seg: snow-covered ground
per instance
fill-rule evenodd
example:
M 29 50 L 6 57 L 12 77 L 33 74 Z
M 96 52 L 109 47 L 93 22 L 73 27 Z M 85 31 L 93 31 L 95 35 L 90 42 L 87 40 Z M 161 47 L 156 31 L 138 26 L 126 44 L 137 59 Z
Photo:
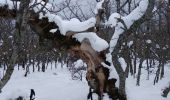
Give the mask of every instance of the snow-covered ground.
M 48 65 L 50 66 L 45 73 L 41 72 L 35 72 L 30 74 L 29 73 L 27 77 L 24 77 L 25 71 L 15 69 L 15 70 L 10 80 L 7 84 L 3 89 L 1 94 L 0 95 L 0 100 L 10 100 L 10 98 L 16 98 L 16 97 L 21 95 L 28 99 L 25 100 L 29 100 L 30 90 L 30 89 L 34 89 L 36 94 L 35 98 L 37 98 L 34 100 L 87 100 L 88 86 L 85 80 L 81 81 L 76 80 L 72 80 L 70 72 L 64 67 L 65 68 L 61 68 L 59 65 L 57 69 L 50 70 L 51 66 L 52 65 Z M 170 95 L 168 95 L 168 98 L 165 98 L 161 97 L 161 93 L 164 88 L 168 83 L 170 80 L 169 75 L 170 77 L 170 64 L 166 66 L 165 72 L 165 78 L 162 79 L 158 84 L 154 85 L 153 84 L 153 77 L 150 77 L 151 81 L 146 80 L 146 77 L 142 77 L 141 81 L 141 86 L 136 87 L 136 81 L 133 77 L 129 77 L 126 82 L 127 86 L 126 85 L 127 90 L 127 94 L 128 100 L 170 100 Z M 104 100 L 110 100 L 105 95 Z M 143 69 L 142 74 L 142 76 L 146 75 Z
M 142 69 L 141 74 L 141 81 L 140 86 L 136 86 L 136 79 L 133 78 L 133 76 L 129 77 L 126 82 L 127 86 L 126 84 L 126 89 L 128 100 L 170 100 L 170 93 L 167 98 L 163 98 L 161 95 L 163 90 L 166 86 L 170 86 L 167 84 L 170 84 L 170 63 L 168 64 L 166 64 L 165 69 L 165 74 L 164 78 L 159 81 L 159 82 L 154 85 L 153 86 L 154 82 L 155 74 L 155 69 L 153 69 L 153 73 L 152 74 L 151 73 L 148 81 L 147 76 L 147 74 L 145 69 Z M 145 62 L 143 65 L 145 66 Z
M 34 89 L 35 91 L 36 96 L 35 97 L 36 99 L 34 100 L 86 100 L 87 95 L 88 91 L 88 87 L 86 82 L 85 80 L 81 81 L 72 80 L 70 72 L 67 69 L 59 67 L 56 69 L 52 69 L 54 70 L 48 69 L 45 73 L 41 72 L 37 72 L 29 74 L 28 75 L 27 77 L 24 77 L 25 71 L 21 70 L 19 72 L 16 68 L 10 80 L 7 84 L 3 89 L 1 94 L 0 95 L 0 100 L 8 100 L 11 98 L 16 98 L 16 97 L 21 95 L 27 98 L 29 98 L 25 100 L 29 100 L 30 90 L 30 89 Z

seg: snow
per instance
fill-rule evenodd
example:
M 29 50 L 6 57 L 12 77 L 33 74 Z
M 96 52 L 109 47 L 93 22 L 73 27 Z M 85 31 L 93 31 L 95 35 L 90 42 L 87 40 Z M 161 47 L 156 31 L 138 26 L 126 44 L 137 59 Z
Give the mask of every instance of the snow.
M 73 80 L 71 79 L 71 75 L 65 65 L 62 69 L 60 64 L 59 63 L 56 70 L 54 67 L 54 63 L 52 71 L 49 66 L 47 70 L 45 71 L 47 72 L 32 72 L 26 77 L 24 77 L 25 71 L 21 69 L 18 71 L 16 67 L 11 78 L 7 84 L 2 90 L 2 93 L 0 93 L 0 100 L 7 100 L 16 98 L 19 96 L 24 96 L 25 100 L 29 100 L 30 90 L 30 89 L 34 89 L 35 91 L 35 100 L 87 100 L 88 88 L 87 82 L 86 81 L 84 77 L 82 81 Z M 155 74 L 151 74 L 151 76 L 150 80 L 146 80 L 147 74 L 145 70 L 146 69 L 142 69 L 141 86 L 136 86 L 136 79 L 133 78 L 133 76 L 129 76 L 129 78 L 127 78 L 126 85 L 127 99 L 130 100 L 169 100 L 170 98 L 170 93 L 167 98 L 163 98 L 161 95 L 163 89 L 169 84 L 170 80 L 168 76 L 170 75 L 170 64 L 165 65 L 165 77 L 161 80 L 155 85 L 153 85 L 153 79 Z M 108 95 L 104 93 L 104 99 L 102 100 L 109 100 Z M 97 100 L 97 95 L 93 93 L 94 100 Z M 117 86 L 118 82 L 116 82 Z M 80 62 L 82 61 L 77 61 Z
M 110 49 L 109 49 L 111 53 L 114 49 L 114 48 L 116 45 L 120 35 L 125 31 L 121 28 L 124 27 L 120 22 L 116 24 L 118 25 L 115 27 L 115 31 L 109 44 L 110 44 Z
M 86 30 L 90 28 L 95 26 L 96 20 L 95 18 L 91 18 L 83 22 L 81 22 L 76 18 L 74 18 L 70 20 L 63 20 L 60 16 L 53 14 L 52 15 L 49 11 L 48 13 L 44 15 L 42 14 L 40 14 L 40 19 L 44 17 L 48 17 L 49 21 L 51 22 L 55 22 L 59 27 L 59 29 L 62 35 L 66 35 L 66 33 L 70 31 L 75 32 L 81 32 Z
M 96 7 L 94 11 L 96 15 L 97 14 L 99 9 L 103 9 L 102 5 L 104 1 L 105 0 L 102 0 L 96 4 Z
M 12 39 L 14 37 L 11 35 L 7 38 Z
M 61 24 L 62 27 L 58 26 L 60 27 L 60 30 L 62 34 L 66 34 L 66 32 L 70 31 L 77 32 L 81 32 L 86 30 L 90 28 L 95 26 L 96 20 L 95 18 L 91 18 L 83 22 L 80 22 L 78 19 L 74 18 L 69 21 L 66 21 L 66 20 L 62 22 L 62 26 Z
M 75 62 L 74 61 L 74 66 L 75 68 L 79 68 L 83 66 L 86 66 L 86 64 L 80 59 L 78 60 Z
M 54 22 L 58 25 L 60 32 L 62 35 L 66 35 L 66 33 L 70 31 L 73 32 L 81 32 L 86 30 L 90 28 L 95 26 L 96 22 L 96 19 L 92 17 L 87 20 L 83 22 L 79 22 L 81 21 L 76 18 L 73 18 L 69 20 L 64 20 L 59 16 L 51 13 L 47 11 L 46 14 L 44 14 L 40 13 L 39 17 L 40 19 L 44 17 L 47 17 L 49 20 L 49 22 Z M 107 42 L 104 40 L 100 38 L 95 34 L 97 33 L 88 32 L 90 33 L 79 33 L 74 35 L 73 38 L 75 38 L 79 41 L 82 42 L 84 39 L 88 39 L 90 42 L 93 49 L 99 52 L 105 50 L 109 46 Z M 37 7 L 33 7 L 35 8 L 34 11 L 38 12 L 38 10 L 42 8 L 42 5 L 41 5 Z M 55 32 L 55 30 L 50 30 L 51 32 Z M 50 8 L 50 7 L 51 6 L 47 7 Z
M 170 64 L 167 64 L 165 67 L 165 77 L 159 81 L 156 85 L 153 85 L 153 80 L 155 76 L 155 74 L 151 74 L 150 79 L 151 80 L 147 80 L 146 78 L 147 76 L 147 71 L 144 69 L 142 69 L 141 81 L 141 85 L 140 86 L 136 86 L 136 79 L 133 78 L 133 76 L 130 76 L 128 79 L 127 77 L 126 86 L 126 90 L 127 88 L 126 92 L 128 93 L 127 99 L 128 97 L 128 100 L 170 100 L 170 95 L 169 93 L 167 98 L 164 98 L 160 95 L 162 94 L 162 90 L 166 87 L 168 83 L 169 85 L 170 79 L 169 80 L 170 72 Z M 146 64 L 142 64 L 145 66 L 146 66 Z
M 35 4 L 37 5 L 33 7 L 34 11 L 37 12 L 43 8 L 43 11 L 45 11 L 45 14 L 42 13 L 42 11 L 39 15 L 39 19 L 42 19 L 44 17 L 48 17 L 49 21 L 51 22 L 55 22 L 59 27 L 59 29 L 62 35 L 67 35 L 65 34 L 69 31 L 76 32 L 81 32 L 86 30 L 90 28 L 95 26 L 96 22 L 96 19 L 94 18 L 93 17 L 83 22 L 80 22 L 77 18 L 73 18 L 70 20 L 63 20 L 61 17 L 50 12 L 49 11 L 51 8 L 52 10 L 52 5 L 48 3 L 45 6 L 45 2 L 44 2 L 41 0 L 33 0 L 30 4 L 30 6 L 33 6 Z M 11 1 L 9 1 L 9 4 L 8 2 L 6 3 L 5 0 L 4 0 L 0 2 L 1 5 L 3 5 L 7 4 L 10 5 Z M 39 4 L 36 4 L 37 3 Z M 12 5 L 11 6 L 12 8 Z
M 106 56 L 106 61 L 110 62 L 111 64 L 111 66 L 106 65 L 104 62 L 101 62 L 101 63 L 104 67 L 108 68 L 110 72 L 109 77 L 109 79 L 116 78 L 118 81 L 116 84 L 117 87 L 119 83 L 119 77 L 114 66 L 112 62 L 112 57 L 111 53 L 107 53 Z
M 133 41 L 129 41 L 131 42 L 128 42 L 128 47 L 131 47 L 133 45 Z
M 124 59 L 124 57 L 123 59 L 122 57 L 118 59 L 123 69 L 123 71 L 125 71 L 127 66 L 127 64 Z
M 156 44 L 156 48 L 160 48 L 159 44 Z
M 14 3 L 10 0 L 0 0 L 0 7 L 6 5 L 8 5 L 8 8 L 11 9 L 15 9 L 13 4 L 16 4 Z M 18 5 L 19 5 L 19 2 L 17 2 L 17 6 Z M 17 9 L 20 7 L 18 6 L 16 7 L 19 7 Z
M 0 46 L 4 45 L 3 44 L 3 40 L 1 38 L 0 40 Z
M 116 84 L 118 86 L 119 83 L 119 77 L 114 66 L 112 62 L 112 57 L 111 53 L 107 53 L 106 56 L 106 61 L 110 62 L 111 64 L 111 66 L 106 65 L 103 61 L 101 64 L 105 67 L 108 68 L 110 72 L 109 77 L 109 79 L 116 78 L 118 81 Z
M 21 70 L 19 71 L 15 70 L 10 80 L 7 84 L 3 89 L 0 95 L 0 100 L 7 100 L 11 98 L 16 98 L 19 96 L 24 96 L 27 100 L 29 97 L 30 89 L 34 89 L 36 93 L 36 100 L 86 100 L 88 91 L 88 87 L 85 78 L 82 82 L 80 81 L 71 80 L 71 76 L 69 72 L 66 68 L 62 69 L 58 69 L 54 70 L 50 70 L 48 69 L 45 73 L 39 72 L 32 73 L 27 76 L 29 77 L 24 77 L 25 71 Z M 112 62 L 111 54 L 114 49 L 115 45 L 116 45 L 120 35 L 124 32 L 124 26 L 121 22 L 117 22 L 119 18 L 123 20 L 128 30 L 132 24 L 137 20 L 142 17 L 147 8 L 148 4 L 148 0 L 141 0 L 138 7 L 133 10 L 130 14 L 126 16 L 122 16 L 117 13 L 113 13 L 109 18 L 107 25 L 110 25 L 110 27 L 115 27 L 115 31 L 113 35 L 109 45 L 105 40 L 97 36 L 96 33 L 91 32 L 87 32 L 79 33 L 95 26 L 96 22 L 96 18 L 91 18 L 83 22 L 75 18 L 68 20 L 64 20 L 59 16 L 51 13 L 46 9 L 52 9 L 52 4 L 47 4 L 44 9 L 47 14 L 40 13 L 39 18 L 48 17 L 50 22 L 55 22 L 59 27 L 59 29 L 62 35 L 67 35 L 66 33 L 70 31 L 79 32 L 72 37 L 81 42 L 86 39 L 88 39 L 93 49 L 99 52 L 105 50 L 110 46 L 110 53 L 106 55 L 107 57 L 106 61 Z M 170 74 L 170 68 L 166 66 L 165 71 L 165 77 L 160 82 L 153 86 L 153 80 L 146 80 L 146 72 L 142 68 L 142 73 L 141 86 L 137 87 L 136 84 L 136 80 L 131 76 L 126 80 L 126 85 L 128 100 L 170 100 L 170 95 L 166 98 L 161 97 L 162 89 L 164 89 L 166 85 L 170 81 L 168 77 Z M 110 74 L 109 78 L 119 78 L 114 68 L 113 63 L 110 67 L 105 64 L 103 62 L 102 65 L 110 69 Z M 9 0 L 0 0 L 0 6 L 9 5 L 9 9 L 14 9 L 13 2 Z M 45 3 L 40 0 L 36 1 L 41 4 L 34 7 L 34 11 L 37 12 L 42 8 Z M 96 15 L 99 9 L 102 9 L 102 3 L 105 1 L 103 0 L 98 2 L 95 10 Z M 120 58 L 119 60 L 125 71 L 126 65 L 124 59 Z M 78 60 L 75 64 L 76 68 L 83 64 L 81 60 Z M 53 29 L 49 32 L 55 33 L 58 29 Z M 104 96 L 104 100 L 108 100 L 108 95 Z M 152 74 L 150 79 L 154 79 L 154 74 Z M 151 43 L 152 41 L 147 40 L 146 43 Z M 133 44 L 133 41 L 128 44 L 130 45 Z M 34 4 L 35 0 L 29 5 Z M 155 45 L 160 49 L 159 45 Z M 98 96 L 94 95 L 95 99 Z M 118 82 L 116 84 L 118 87 Z
M 163 46 L 163 50 L 166 50 L 168 48 L 164 47 Z
M 147 41 L 146 39 L 146 43 L 150 44 L 151 42 L 152 44 L 152 41 L 148 39 Z
M 66 35 L 66 33 L 70 31 L 75 32 L 81 32 L 86 30 L 90 28 L 95 26 L 96 22 L 96 19 L 94 18 L 93 17 L 83 22 L 80 22 L 77 18 L 73 18 L 70 20 L 63 20 L 60 16 L 53 14 L 52 13 L 47 10 L 52 8 L 51 7 L 53 6 L 48 3 L 45 5 L 45 4 L 46 3 L 40 0 L 38 0 L 36 3 L 40 3 L 33 8 L 35 12 L 37 12 L 42 9 L 42 7 L 45 12 L 46 12 L 45 14 L 41 13 L 39 15 L 40 20 L 41 18 L 46 17 L 49 19 L 49 22 L 55 22 L 57 24 L 62 35 Z M 95 34 L 97 33 L 92 33 L 93 32 L 89 33 L 81 33 L 80 35 L 80 33 L 73 36 L 73 38 L 77 38 L 78 41 L 82 42 L 85 38 L 89 40 L 93 49 L 99 52 L 105 50 L 107 47 L 108 49 L 108 43 L 104 40 L 100 38 Z M 49 31 L 53 33 L 56 32 L 56 29 L 52 29 L 52 30 Z M 35 2 L 34 0 L 31 4 L 34 5 L 35 3 Z M 44 5 L 46 6 L 43 8 Z
M 143 15 L 146 11 L 148 6 L 148 2 L 150 1 L 146 0 L 141 0 L 138 7 L 134 9 L 131 13 L 123 18 L 124 21 L 127 26 L 127 28 L 131 28 L 129 27 L 137 20 L 143 16 Z
M 109 46 L 107 42 L 103 39 L 97 36 L 96 33 L 92 32 L 83 32 L 85 33 L 80 33 L 73 35 L 73 38 L 76 38 L 79 42 L 83 42 L 83 40 L 88 39 L 91 45 L 94 50 L 99 52 L 104 50 L 108 48 Z
M 51 29 L 50 31 L 51 33 L 55 33 L 58 29 Z
M 59 27 L 59 29 L 62 35 L 66 35 L 66 33 L 70 31 L 75 32 L 81 32 L 86 30 L 90 28 L 95 26 L 96 22 L 96 19 L 94 17 L 90 18 L 87 20 L 83 22 L 82 22 L 78 19 L 77 18 L 73 18 L 69 20 L 64 20 L 59 16 L 48 11 L 48 9 L 52 9 L 52 5 L 51 5 L 48 3 L 47 3 L 44 9 L 45 9 L 46 13 L 45 14 L 41 13 L 39 15 L 39 19 L 43 19 L 41 18 L 46 17 L 49 19 L 49 22 L 55 22 Z M 38 1 L 41 3 L 35 7 L 34 6 L 34 11 L 37 12 L 42 8 L 45 3 L 43 2 Z
M 63 69 L 58 66 L 58 68 L 54 70 L 52 70 L 48 69 L 45 73 L 41 72 L 37 72 L 29 74 L 28 77 L 24 77 L 24 75 L 25 71 L 21 70 L 19 72 L 16 68 L 10 80 L 7 84 L 3 89 L 1 94 L 0 95 L 0 100 L 8 100 L 11 98 L 13 99 L 19 97 L 17 96 L 22 96 L 26 97 L 26 100 L 30 100 L 28 98 L 30 94 L 30 89 L 34 89 L 35 91 L 35 100 L 87 100 L 88 87 L 86 82 L 85 79 L 82 81 L 76 81 L 71 79 L 71 76 L 69 72 L 66 68 L 63 68 Z
M 148 0 L 141 0 L 138 7 L 135 8 L 129 15 L 125 16 L 121 16 L 120 14 L 116 13 L 111 14 L 111 16 L 110 16 L 108 21 L 107 24 L 111 26 L 109 27 L 114 27 L 115 29 L 115 30 L 109 44 L 109 52 L 111 52 L 107 54 L 106 57 L 108 58 L 105 59 L 109 59 L 109 62 L 112 62 L 111 58 L 112 60 L 111 56 L 109 56 L 107 57 L 107 55 L 111 55 L 111 54 L 113 51 L 116 45 L 120 35 L 123 34 L 125 28 L 129 29 L 134 22 L 142 17 L 147 9 L 148 5 Z M 120 22 L 119 23 L 118 18 L 122 20 L 126 26 L 122 25 L 124 24 Z
M 121 18 L 121 15 L 118 13 L 115 13 L 111 14 L 111 15 L 108 20 L 107 24 L 111 26 L 112 28 L 116 26 L 117 26 L 118 20 L 118 18 Z
M 111 62 L 112 62 L 112 54 L 111 53 L 107 53 L 106 56 L 106 61 Z
M 108 68 L 110 73 L 109 74 L 109 78 L 107 79 L 114 79 L 112 78 L 118 79 L 118 82 L 116 84 L 117 87 L 119 83 L 119 78 L 114 66 L 112 62 L 111 65 L 111 66 L 106 65 L 103 61 L 101 64 L 105 67 Z

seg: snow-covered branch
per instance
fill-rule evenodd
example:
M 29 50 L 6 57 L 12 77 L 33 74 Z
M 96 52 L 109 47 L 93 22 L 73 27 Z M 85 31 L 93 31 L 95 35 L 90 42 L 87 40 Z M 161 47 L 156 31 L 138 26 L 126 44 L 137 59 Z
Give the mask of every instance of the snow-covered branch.
M 148 7 L 149 1 L 150 0 L 142 0 L 139 4 L 139 6 L 132 11 L 129 15 L 125 16 L 121 16 L 121 15 L 117 13 L 113 13 L 109 18 L 108 23 L 109 25 L 110 23 L 111 27 L 115 27 L 115 31 L 113 35 L 111 40 L 110 41 L 110 51 L 111 53 L 114 49 L 116 45 L 120 35 L 124 33 L 127 30 L 123 30 L 127 28 L 124 27 L 127 27 L 129 29 L 133 24 L 133 23 L 141 18 L 142 18 L 142 17 L 146 12 Z M 124 22 L 126 26 L 124 26 L 122 22 L 118 21 L 118 19 L 122 19 Z
M 75 38 L 79 41 L 81 42 L 86 39 L 88 39 L 88 41 L 89 41 L 91 45 L 94 50 L 99 52 L 104 50 L 108 48 L 109 46 L 107 42 L 103 39 L 102 39 L 96 35 L 96 33 L 91 32 L 87 32 L 85 33 L 81 33 L 73 35 L 73 38 Z

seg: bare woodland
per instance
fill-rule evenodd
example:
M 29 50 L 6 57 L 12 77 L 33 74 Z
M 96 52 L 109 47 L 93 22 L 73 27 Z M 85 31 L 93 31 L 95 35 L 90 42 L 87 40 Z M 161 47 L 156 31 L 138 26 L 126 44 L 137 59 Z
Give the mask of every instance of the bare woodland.
M 116 27 L 105 25 L 112 13 L 116 12 L 123 16 L 129 15 L 133 10 L 139 6 L 139 2 L 134 2 L 137 0 L 96 0 L 97 3 L 102 1 L 102 8 L 97 9 L 97 13 L 91 10 L 91 15 L 86 15 L 82 8 L 78 4 L 74 6 L 70 5 L 71 0 L 67 0 L 59 5 L 52 5 L 55 9 L 49 9 L 45 6 L 49 4 L 49 0 L 44 0 L 39 3 L 35 1 L 30 7 L 29 5 L 32 0 L 12 0 L 15 8 L 10 10 L 8 5 L 0 6 L 0 65 L 6 72 L 0 82 L 0 91 L 9 80 L 14 70 L 14 66 L 18 67 L 18 70 L 22 68 L 26 70 L 25 75 L 26 77 L 30 71 L 34 71 L 36 70 L 44 72 L 49 63 L 56 62 L 54 63 L 60 62 L 67 65 L 73 73 L 77 73 L 81 76 L 75 78 L 82 80 L 81 70 L 86 70 L 86 77 L 89 87 L 89 91 L 88 98 L 92 99 L 91 92 L 96 92 L 99 96 L 99 100 L 103 100 L 103 94 L 104 92 L 108 93 L 112 100 L 127 100 L 125 88 L 126 84 L 126 78 L 130 75 L 136 77 L 136 85 L 140 87 L 141 69 L 145 68 L 141 64 L 145 61 L 148 63 L 146 68 L 147 73 L 147 79 L 150 80 L 151 69 L 157 69 L 154 80 L 153 85 L 159 82 L 164 76 L 164 65 L 170 61 L 170 0 L 148 0 L 148 5 L 146 10 L 140 18 L 134 21 L 132 25 L 128 27 L 122 18 L 117 18 L 117 21 L 123 25 L 123 31 L 119 36 L 112 52 L 108 48 L 99 52 L 92 47 L 88 39 L 84 39 L 81 43 L 72 37 L 76 34 L 86 32 L 93 32 L 97 34 L 97 36 L 103 39 L 109 43 L 116 32 Z M 76 18 L 82 22 L 94 17 L 96 21 L 95 26 L 94 26 L 82 31 L 67 31 L 65 36 L 61 34 L 58 23 L 49 21 L 48 17 L 39 18 L 41 13 L 45 15 L 46 11 L 63 17 L 63 19 L 68 20 Z M 112 63 L 119 77 L 119 88 L 115 87 L 116 78 L 109 79 L 109 67 Z M 87 65 L 87 68 L 83 66 L 79 69 L 75 69 L 73 62 L 81 58 Z M 170 86 L 165 86 L 162 96 L 166 98 L 170 90 Z M 123 58 L 127 65 L 125 71 L 118 58 Z M 39 4 L 43 4 L 37 13 L 32 9 Z M 108 53 L 112 56 L 111 63 L 107 58 Z M 51 29 L 59 29 L 54 33 L 50 32 Z M 156 62 L 160 62 L 158 66 L 154 66 Z M 33 66 L 32 70 L 29 69 L 30 65 Z M 132 45 L 129 45 L 131 41 L 133 41 Z M 70 14 L 65 11 L 66 8 Z M 21 4 L 17 5 L 18 1 Z M 92 88 L 95 91 L 91 91 Z M 3 39 L 3 44 L 1 44 Z

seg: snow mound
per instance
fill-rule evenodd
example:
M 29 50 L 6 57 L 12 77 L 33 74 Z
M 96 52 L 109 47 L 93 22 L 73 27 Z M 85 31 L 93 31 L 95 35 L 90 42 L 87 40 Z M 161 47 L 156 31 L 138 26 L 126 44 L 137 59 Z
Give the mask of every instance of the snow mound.
M 87 65 L 80 59 L 78 60 L 75 62 L 74 61 L 74 66 L 75 68 L 79 68 Z

